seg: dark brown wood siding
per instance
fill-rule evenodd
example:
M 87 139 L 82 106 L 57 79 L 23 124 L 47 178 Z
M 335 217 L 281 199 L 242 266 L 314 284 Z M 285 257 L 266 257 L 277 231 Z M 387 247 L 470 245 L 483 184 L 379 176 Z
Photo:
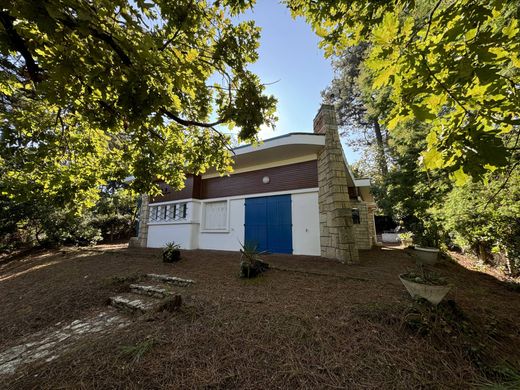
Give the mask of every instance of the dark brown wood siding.
M 185 181 L 185 186 L 182 190 L 178 191 L 172 188 L 164 182 L 157 183 L 163 192 L 163 195 L 153 197 L 150 203 L 154 203 L 170 201 L 180 200 L 184 199 L 195 198 L 199 199 L 201 191 L 201 177 L 197 176 L 189 175 Z
M 201 196 L 203 199 L 242 195 L 309 188 L 318 188 L 317 160 L 306 162 L 264 169 L 222 177 L 206 179 L 202 180 L 202 187 Z M 262 180 L 266 175 L 270 180 L 269 184 L 264 184 Z

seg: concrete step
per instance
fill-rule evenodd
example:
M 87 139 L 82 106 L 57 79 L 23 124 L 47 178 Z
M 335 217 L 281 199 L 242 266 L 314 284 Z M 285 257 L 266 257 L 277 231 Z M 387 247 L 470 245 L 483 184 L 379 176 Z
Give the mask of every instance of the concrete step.
M 137 314 L 141 314 L 152 310 L 160 305 L 160 299 L 155 298 L 141 295 L 133 293 L 124 293 L 110 298 L 110 305 L 118 309 L 123 311 Z
M 181 295 L 172 293 L 163 298 L 154 297 L 146 295 L 138 294 L 130 292 L 132 293 L 124 293 L 110 298 L 110 305 L 121 311 L 133 314 L 142 314 L 154 311 L 173 311 L 179 308 L 182 304 L 182 299 Z
M 132 293 L 141 295 L 150 296 L 156 298 L 162 299 L 175 294 L 170 285 L 164 283 L 158 284 L 150 284 L 130 284 L 130 289 Z
M 147 274 L 146 276 L 151 279 L 156 280 L 178 286 L 182 287 L 186 287 L 195 283 L 193 280 L 188 279 L 184 279 L 169 275 L 163 274 Z

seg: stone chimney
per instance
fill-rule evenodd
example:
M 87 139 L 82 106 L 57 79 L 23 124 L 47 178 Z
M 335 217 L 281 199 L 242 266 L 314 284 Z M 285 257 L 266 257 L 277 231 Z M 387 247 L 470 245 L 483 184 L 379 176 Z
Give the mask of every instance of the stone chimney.
M 138 223 L 138 236 L 130 238 L 129 246 L 132 247 L 143 247 L 143 248 L 147 246 L 148 230 L 149 208 L 149 196 L 143 193 L 141 196 L 139 212 Z
M 314 133 L 319 134 L 326 134 L 326 130 L 330 127 L 336 127 L 337 130 L 336 116 L 335 109 L 333 105 L 326 104 L 322 104 L 317 114 L 314 119 L 313 124 Z
M 353 227 L 352 213 L 348 191 L 347 170 L 339 137 L 335 110 L 332 105 L 322 105 L 314 120 L 314 134 L 325 134 L 325 146 L 318 156 L 319 209 L 320 217 L 320 234 L 321 256 L 336 259 L 343 263 L 356 263 L 359 259 Z

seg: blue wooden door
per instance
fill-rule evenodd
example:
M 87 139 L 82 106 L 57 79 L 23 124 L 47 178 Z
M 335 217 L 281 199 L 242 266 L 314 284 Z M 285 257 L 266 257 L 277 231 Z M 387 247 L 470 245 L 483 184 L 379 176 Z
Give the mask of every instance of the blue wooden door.
M 245 243 L 247 244 L 256 246 L 258 251 L 267 251 L 268 246 L 267 239 L 267 206 L 266 197 L 259 198 L 247 198 L 245 202 Z
M 245 204 L 245 242 L 257 245 L 258 251 L 267 251 L 273 253 L 292 253 L 292 229 L 291 196 L 289 195 L 252 198 L 247 198 Z

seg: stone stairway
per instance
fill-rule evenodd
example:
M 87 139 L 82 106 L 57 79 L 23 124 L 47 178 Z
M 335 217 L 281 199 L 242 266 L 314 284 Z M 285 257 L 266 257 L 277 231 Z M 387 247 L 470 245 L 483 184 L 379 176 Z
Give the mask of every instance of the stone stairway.
M 147 274 L 144 279 L 138 283 L 129 284 L 129 292 L 119 294 L 110 298 L 110 305 L 121 311 L 133 314 L 143 314 L 149 312 L 166 310 L 171 312 L 181 306 L 183 300 L 179 290 L 183 289 L 195 283 L 193 280 L 179 278 L 169 275 Z

